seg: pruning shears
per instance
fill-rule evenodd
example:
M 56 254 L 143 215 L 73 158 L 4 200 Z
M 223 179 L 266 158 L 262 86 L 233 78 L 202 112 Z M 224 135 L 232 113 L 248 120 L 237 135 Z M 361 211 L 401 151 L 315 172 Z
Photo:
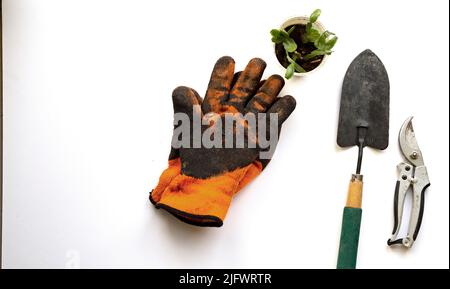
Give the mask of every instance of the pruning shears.
M 412 123 L 412 115 L 403 124 L 400 130 L 399 137 L 399 141 L 400 149 L 407 162 L 402 162 L 397 166 L 398 174 L 398 179 L 396 185 L 394 199 L 394 226 L 391 238 L 386 242 L 390 246 L 396 244 L 400 244 L 408 248 L 412 246 L 418 235 L 421 224 L 424 211 L 425 191 L 430 185 L 430 183 L 426 167 L 424 164 L 422 153 L 417 143 Z M 411 186 L 413 195 L 411 214 L 409 226 L 406 237 L 402 238 L 397 238 L 400 228 L 405 198 L 407 191 Z

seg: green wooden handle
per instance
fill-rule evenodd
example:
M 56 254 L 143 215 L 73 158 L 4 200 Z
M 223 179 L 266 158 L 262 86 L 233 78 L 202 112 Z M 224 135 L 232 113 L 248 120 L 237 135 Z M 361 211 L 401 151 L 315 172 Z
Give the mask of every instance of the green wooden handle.
M 342 227 L 341 232 L 339 252 L 338 256 L 337 269 L 355 269 L 357 256 L 360 227 L 361 221 L 362 209 L 360 208 L 345 207 L 343 212 Z

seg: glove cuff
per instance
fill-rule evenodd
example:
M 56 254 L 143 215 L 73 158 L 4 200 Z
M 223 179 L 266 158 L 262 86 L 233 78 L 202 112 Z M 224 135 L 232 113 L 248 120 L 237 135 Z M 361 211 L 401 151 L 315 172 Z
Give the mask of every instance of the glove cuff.
M 169 212 L 179 219 L 187 223 L 199 226 L 219 227 L 222 226 L 233 196 L 238 191 L 260 173 L 262 169 L 262 165 L 258 162 L 254 162 L 245 167 L 236 169 L 236 170 L 205 179 L 200 179 L 180 174 L 175 176 L 171 174 L 178 170 L 176 168 L 176 161 L 172 161 L 172 167 L 169 162 L 169 168 L 162 174 L 159 184 L 151 194 L 150 199 L 156 208 L 162 208 Z M 163 185 L 167 185 L 162 192 L 160 192 Z

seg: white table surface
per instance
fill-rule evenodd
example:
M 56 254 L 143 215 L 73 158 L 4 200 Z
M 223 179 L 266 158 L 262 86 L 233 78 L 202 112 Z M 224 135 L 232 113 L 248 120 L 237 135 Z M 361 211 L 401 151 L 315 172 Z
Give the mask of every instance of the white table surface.
M 342 215 L 349 178 L 355 167 L 357 149 L 339 149 L 335 141 L 341 83 L 349 63 L 362 50 L 370 48 L 381 58 L 389 73 L 391 88 L 390 119 L 390 147 L 381 153 L 367 148 L 363 162 L 365 180 L 362 223 L 358 260 L 358 268 L 449 268 L 449 262 L 449 55 L 448 1 L 316 1 L 139 1 L 79 0 L 61 1 L 3 0 L 4 70 L 4 170 L 3 267 L 8 268 L 178 267 L 335 268 Z M 290 16 L 309 14 L 315 8 L 322 8 L 321 22 L 340 37 L 334 52 L 321 69 L 309 76 L 288 81 L 282 93 L 295 95 L 298 106 L 285 125 L 274 158 L 265 171 L 235 198 L 222 228 L 198 228 L 180 222 L 163 211 L 155 210 L 148 201 L 148 195 L 166 164 L 170 146 L 172 122 L 171 92 L 177 85 L 189 85 L 204 95 L 212 67 L 219 56 L 229 55 L 236 59 L 236 69 L 242 69 L 251 57 L 261 57 L 268 63 L 265 75 L 284 72 L 274 57 L 269 32 Z M 390 249 L 385 243 L 393 227 L 393 196 L 396 178 L 396 165 L 402 160 L 397 144 L 397 135 L 402 121 L 414 114 L 414 128 L 428 168 L 431 184 L 426 196 L 425 213 L 418 240 L 410 250 Z

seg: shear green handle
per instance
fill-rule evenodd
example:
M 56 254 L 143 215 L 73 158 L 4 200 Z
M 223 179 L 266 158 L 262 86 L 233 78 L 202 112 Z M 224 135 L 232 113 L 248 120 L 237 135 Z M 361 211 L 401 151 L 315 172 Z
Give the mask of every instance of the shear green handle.
M 361 207 L 362 195 L 362 189 L 363 185 L 362 180 L 362 175 L 353 175 L 349 187 L 346 207 L 344 208 L 343 215 L 339 249 L 337 265 L 337 269 L 355 269 L 356 265 L 360 228 L 362 211 Z

